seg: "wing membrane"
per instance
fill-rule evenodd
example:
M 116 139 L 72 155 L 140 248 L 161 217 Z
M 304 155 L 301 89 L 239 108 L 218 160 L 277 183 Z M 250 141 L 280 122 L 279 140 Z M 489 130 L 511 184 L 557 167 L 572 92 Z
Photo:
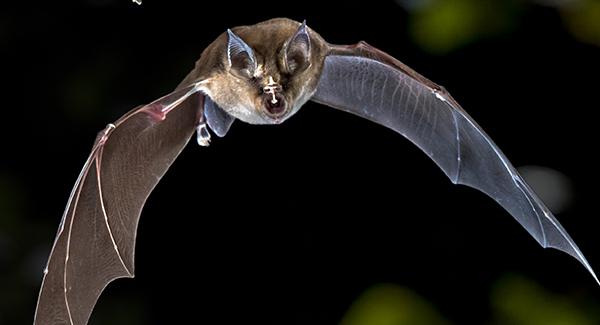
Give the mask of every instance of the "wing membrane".
M 140 214 L 147 197 L 189 140 L 202 113 L 203 97 L 193 85 L 176 91 L 152 103 L 132 110 L 99 134 L 69 199 L 56 239 L 49 258 L 38 300 L 34 324 L 39 325 L 71 324 L 76 325 L 86 324 L 99 295 L 110 282 L 118 278 L 134 276 L 134 253 L 136 233 Z
M 598 281 L 594 272 L 577 246 L 552 214 L 531 189 L 492 140 L 443 88 L 435 84 L 388 55 L 364 43 L 353 46 L 333 47 L 332 53 L 326 57 L 323 72 L 313 100 L 365 118 L 394 130 L 406 137 L 423 151 L 440 167 L 453 183 L 467 185 L 486 193 L 503 207 L 544 247 L 551 247 L 564 251 L 579 260 Z

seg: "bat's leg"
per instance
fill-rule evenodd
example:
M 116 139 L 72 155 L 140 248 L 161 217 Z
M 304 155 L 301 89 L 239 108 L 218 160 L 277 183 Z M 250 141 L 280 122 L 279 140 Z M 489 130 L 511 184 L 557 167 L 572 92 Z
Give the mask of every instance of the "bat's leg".
M 197 141 L 200 146 L 209 146 L 210 144 L 211 136 L 208 129 L 206 122 L 206 119 L 202 116 L 197 127 L 196 126 L 197 137 Z

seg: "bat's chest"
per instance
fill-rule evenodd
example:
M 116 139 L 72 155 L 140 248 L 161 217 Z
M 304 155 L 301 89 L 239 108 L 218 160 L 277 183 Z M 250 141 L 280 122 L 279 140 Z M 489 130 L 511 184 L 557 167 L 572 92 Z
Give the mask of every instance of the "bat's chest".
M 226 108 L 222 107 L 228 114 L 244 122 L 251 124 L 274 124 L 270 121 L 266 120 L 252 107 L 244 105 L 238 105 L 233 105 Z
M 242 84 L 232 81 L 231 78 L 225 78 L 221 76 L 216 76 L 206 83 L 206 88 L 202 90 L 210 97 L 213 102 L 230 115 L 244 122 L 251 124 L 273 124 L 273 122 L 263 117 L 256 107 L 256 95 L 253 94 L 253 90 Z

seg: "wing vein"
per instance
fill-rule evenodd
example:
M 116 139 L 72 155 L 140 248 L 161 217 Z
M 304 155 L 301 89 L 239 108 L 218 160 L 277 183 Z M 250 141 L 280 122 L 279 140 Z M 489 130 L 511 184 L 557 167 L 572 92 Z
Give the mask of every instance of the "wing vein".
M 462 154 L 461 153 L 461 143 L 459 125 L 456 114 L 457 112 L 452 106 L 448 106 L 452 109 L 451 110 L 453 118 L 456 135 L 456 139 L 457 147 L 456 145 L 457 154 L 456 152 L 457 161 L 456 174 L 453 180 L 451 181 L 455 184 L 458 184 L 460 177 L 462 164 L 461 159 Z
M 532 204 L 528 197 L 523 191 L 519 185 L 516 179 L 519 179 L 512 170 L 501 152 L 499 152 L 497 148 L 491 141 L 488 136 L 485 135 L 466 115 L 454 108 L 457 111 L 464 117 L 467 121 L 480 135 L 488 144 L 492 149 L 500 160 L 507 171 L 511 177 L 514 184 L 524 195 L 527 199 L 533 210 L 540 225 L 540 229 L 542 233 L 544 241 L 544 245 L 542 245 L 544 248 L 546 243 L 545 234 L 541 221 L 535 210 L 535 208 Z M 574 245 L 571 242 L 568 243 L 572 246 Z
M 542 221 L 540 217 L 538 212 L 536 211 L 535 207 L 530 198 L 527 192 L 522 188 L 520 180 L 517 183 L 513 175 L 513 182 L 514 182 L 516 186 L 527 200 L 532 210 L 535 214 L 537 220 L 540 227 L 540 230 L 542 234 L 543 244 L 542 242 L 542 247 L 546 248 L 548 245 L 547 240 L 546 233 L 543 226 Z M 559 229 L 559 231 L 564 238 L 565 237 Z M 571 241 L 569 244 L 572 245 Z
M 397 81 L 396 86 L 392 94 L 391 99 L 391 106 L 394 107 L 396 95 L 398 90 L 400 86 L 400 83 L 398 82 Z
M 600 286 L 599 281 L 576 244 L 521 177 L 502 152 L 476 123 L 444 89 L 423 77 L 392 57 L 364 43 L 353 46 L 333 46 L 332 53 L 327 56 L 323 73 L 313 100 L 357 115 L 386 126 L 403 135 L 425 152 L 446 174 L 453 183 L 466 185 L 484 192 L 503 207 L 544 247 L 557 248 L 575 257 L 586 267 Z M 341 83 L 332 72 L 360 70 L 360 80 L 349 80 L 361 83 L 361 91 L 366 81 L 371 83 L 371 91 L 381 91 L 378 105 L 374 105 L 372 98 L 362 98 L 362 92 L 342 93 L 335 87 Z M 387 87 L 390 75 L 397 82 L 395 87 Z
M 64 265 L 63 286 L 64 296 L 66 309 L 70 324 L 74 325 L 70 308 L 70 306 L 67 294 L 68 289 L 67 286 L 67 276 L 68 272 L 67 269 L 68 259 L 69 261 L 70 244 L 72 229 L 76 212 L 77 211 L 78 203 L 83 185 L 80 185 L 77 191 L 74 204 L 73 210 L 71 214 L 71 220 L 70 220 L 67 234 L 67 238 L 65 258 Z M 92 153 L 93 159 L 89 161 L 90 166 L 97 158 L 96 153 L 98 152 L 96 147 Z M 87 177 L 87 173 L 82 176 L 80 184 L 84 184 Z M 89 168 L 89 166 L 86 167 Z
M 101 179 L 100 174 L 101 161 L 103 152 L 103 148 L 101 147 L 98 154 L 99 159 L 96 159 L 96 174 L 98 186 L 98 196 L 100 201 L 100 205 L 106 226 L 109 235 L 114 249 L 121 264 L 130 278 L 132 275 L 131 271 L 127 267 L 122 257 L 115 240 L 113 234 L 112 230 L 109 223 L 107 213 L 105 207 L 103 196 L 102 183 Z
M 95 150 L 92 150 L 92 153 L 88 157 L 85 162 L 83 167 L 78 176 L 74 187 L 69 196 L 66 207 L 64 212 L 59 226 L 59 230 L 56 236 L 50 253 L 49 258 L 44 269 L 44 275 L 42 279 L 41 287 L 40 291 L 38 295 L 38 301 L 36 305 L 36 310 L 34 316 L 34 323 L 36 323 L 38 314 L 40 297 L 41 297 L 43 292 L 49 270 L 48 268 L 55 249 L 57 241 L 64 231 L 65 221 L 67 217 L 69 209 L 74 197 L 77 203 L 80 191 L 80 185 L 85 177 L 85 174 L 94 158 Z M 66 260 L 65 262 L 65 269 L 66 267 Z M 65 297 L 65 304 L 67 301 Z

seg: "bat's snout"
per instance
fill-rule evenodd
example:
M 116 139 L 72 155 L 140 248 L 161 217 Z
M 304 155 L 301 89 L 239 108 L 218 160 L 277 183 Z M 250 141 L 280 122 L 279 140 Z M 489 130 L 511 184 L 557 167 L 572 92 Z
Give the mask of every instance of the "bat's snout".
M 286 114 L 286 110 L 287 106 L 285 97 L 280 93 L 282 89 L 281 85 L 277 82 L 276 83 L 270 75 L 267 80 L 268 82 L 262 89 L 263 98 L 262 102 L 266 115 L 273 120 L 278 121 Z

